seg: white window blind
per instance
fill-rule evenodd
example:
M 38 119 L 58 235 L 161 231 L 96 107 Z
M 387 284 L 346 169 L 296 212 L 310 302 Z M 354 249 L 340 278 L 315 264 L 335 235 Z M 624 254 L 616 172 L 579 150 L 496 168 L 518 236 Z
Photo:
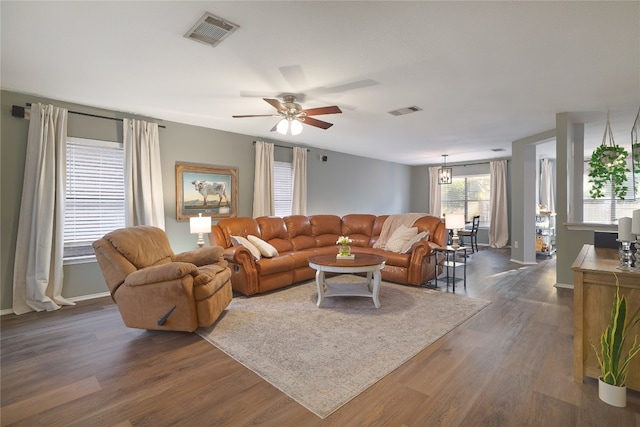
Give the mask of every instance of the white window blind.
M 591 185 L 588 181 L 589 165 L 585 160 L 583 182 L 583 222 L 590 223 L 609 224 L 616 223 L 619 218 L 626 217 L 632 217 L 633 210 L 640 209 L 640 193 L 634 197 L 635 189 L 634 177 L 631 171 L 627 173 L 626 184 L 628 188 L 625 200 L 612 199 L 613 188 L 612 184 L 606 185 L 603 191 L 605 197 L 598 199 L 592 199 L 589 193 Z M 627 165 L 631 164 L 629 156 L 627 159 Z
M 474 216 L 479 215 L 481 223 L 485 226 L 489 224 L 490 214 L 490 175 L 454 176 L 452 184 L 441 185 L 441 200 L 442 212 L 446 214 L 464 214 L 466 222 L 470 222 Z
M 125 204 L 124 195 L 124 172 L 122 143 L 74 138 L 67 138 L 67 162 L 64 235 L 64 261 L 94 257 L 92 242 L 100 238 L 106 233 L 125 226 L 124 221 Z
M 274 207 L 275 215 L 281 217 L 291 215 L 292 209 L 292 191 L 293 169 L 293 164 L 288 162 L 274 161 Z

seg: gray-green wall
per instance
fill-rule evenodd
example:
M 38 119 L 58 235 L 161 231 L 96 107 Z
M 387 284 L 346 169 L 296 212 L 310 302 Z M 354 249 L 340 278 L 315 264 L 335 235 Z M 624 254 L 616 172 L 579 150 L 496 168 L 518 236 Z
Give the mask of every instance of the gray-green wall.
M 412 211 L 412 168 L 409 166 L 308 147 L 308 214 L 330 213 L 340 215 L 351 213 L 370 213 L 378 215 Z M 237 167 L 239 189 L 238 216 L 252 216 L 252 198 L 254 174 L 254 137 L 172 122 L 158 122 L 167 127 L 159 132 L 160 136 L 166 229 L 175 253 L 195 248 L 195 237 L 189 234 L 188 222 L 176 221 L 175 161 Z M 10 309 L 12 304 L 13 268 L 29 121 L 11 116 L 11 106 L 38 102 L 51 103 L 75 111 L 116 118 L 137 116 L 7 91 L 1 91 L 0 96 L 1 175 L 0 236 L 0 310 Z M 65 265 L 63 297 L 74 298 L 104 293 L 107 289 L 97 264 L 93 263 Z M 121 122 L 72 114 L 68 116 L 68 136 L 115 141 L 122 141 Z M 276 148 L 276 158 L 287 158 L 292 150 L 284 148 Z M 295 145 L 295 141 L 288 142 L 270 141 L 280 145 Z M 322 154 L 327 156 L 327 162 L 320 161 Z

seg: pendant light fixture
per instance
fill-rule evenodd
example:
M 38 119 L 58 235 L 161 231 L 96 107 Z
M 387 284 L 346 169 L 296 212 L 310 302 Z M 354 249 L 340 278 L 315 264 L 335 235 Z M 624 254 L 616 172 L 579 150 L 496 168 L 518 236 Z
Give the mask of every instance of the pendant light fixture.
M 453 175 L 452 174 L 452 168 L 448 167 L 446 167 L 446 159 L 448 155 L 442 155 L 444 159 L 443 161 L 443 165 L 438 171 L 438 180 L 439 184 L 452 184 Z

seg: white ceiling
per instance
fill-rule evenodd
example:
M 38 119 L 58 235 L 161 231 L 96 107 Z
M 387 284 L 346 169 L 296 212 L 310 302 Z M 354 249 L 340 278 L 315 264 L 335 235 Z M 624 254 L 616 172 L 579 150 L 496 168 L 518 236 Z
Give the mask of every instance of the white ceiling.
M 451 163 L 510 156 L 512 141 L 555 128 L 556 112 L 591 112 L 586 132 L 592 145 L 600 144 L 608 109 L 617 143 L 626 143 L 640 102 L 640 2 L 538 2 L 372 1 L 368 2 L 250 1 L 32 2 L 1 1 L 1 88 L 135 114 L 413 165 L 440 163 L 445 153 Z M 276 110 L 260 99 L 284 93 L 304 93 L 303 108 L 338 105 L 344 114 L 317 117 L 335 124 L 328 131 L 306 126 L 299 136 L 284 136 L 270 131 L 277 117 L 232 119 L 233 114 L 270 114 Z M 240 29 L 214 48 L 182 37 L 206 11 L 239 25 Z M 424 110 L 396 118 L 387 111 L 415 105 Z

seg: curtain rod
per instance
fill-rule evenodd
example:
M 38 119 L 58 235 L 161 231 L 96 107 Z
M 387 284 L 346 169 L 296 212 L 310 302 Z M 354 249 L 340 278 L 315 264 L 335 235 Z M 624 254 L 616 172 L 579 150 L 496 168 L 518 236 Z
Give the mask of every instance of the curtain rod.
M 458 164 L 452 163 L 448 165 L 450 166 L 462 166 L 462 167 L 474 165 L 489 164 L 493 161 L 497 161 L 504 160 L 509 161 L 509 158 L 496 158 L 498 159 L 493 159 L 486 161 L 479 162 L 465 163 Z
M 113 120 L 122 122 L 124 120 L 121 118 L 117 118 L 99 115 L 89 113 L 77 112 L 78 111 L 66 110 L 71 114 L 81 115 L 84 116 L 104 119 Z M 26 118 L 25 113 L 25 109 L 26 108 L 14 105 L 12 107 L 12 115 L 15 117 Z M 30 103 L 26 103 L 27 108 L 33 105 Z M 166 126 L 162 125 L 158 125 L 159 128 L 166 128 Z
M 292 149 L 295 147 L 285 146 L 279 145 L 274 143 L 274 147 L 284 148 L 288 149 Z M 256 143 L 256 141 L 253 141 L 253 145 L 257 144 Z M 310 152 L 310 149 L 307 148 L 307 152 Z

